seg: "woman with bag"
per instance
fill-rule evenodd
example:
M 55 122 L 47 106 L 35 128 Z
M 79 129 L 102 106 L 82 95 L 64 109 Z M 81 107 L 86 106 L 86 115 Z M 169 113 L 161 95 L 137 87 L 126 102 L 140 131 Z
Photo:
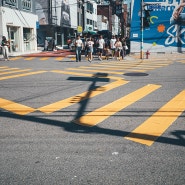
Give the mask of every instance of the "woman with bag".
M 117 58 L 117 60 L 121 61 L 120 60 L 121 58 L 120 55 L 121 51 L 123 47 L 122 48 L 122 43 L 120 38 L 117 38 L 116 42 L 115 43 L 115 50 Z
M 9 48 L 8 47 L 10 46 L 9 42 L 4 35 L 2 38 L 1 46 L 2 48 L 2 53 L 5 61 L 9 60 Z

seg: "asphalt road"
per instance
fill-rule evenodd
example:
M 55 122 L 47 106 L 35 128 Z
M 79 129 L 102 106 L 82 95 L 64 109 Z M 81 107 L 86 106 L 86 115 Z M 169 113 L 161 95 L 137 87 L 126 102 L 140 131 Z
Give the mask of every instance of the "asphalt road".
M 185 76 L 185 57 L 179 58 L 154 58 L 142 61 L 127 57 L 124 61 L 103 60 L 102 62 L 95 60 L 91 63 L 84 61 L 76 63 L 73 58 L 44 57 L 40 58 L 13 57 L 10 61 L 0 61 L 0 170 L 0 185 L 7 185 L 125 185 L 182 185 L 185 181 Z

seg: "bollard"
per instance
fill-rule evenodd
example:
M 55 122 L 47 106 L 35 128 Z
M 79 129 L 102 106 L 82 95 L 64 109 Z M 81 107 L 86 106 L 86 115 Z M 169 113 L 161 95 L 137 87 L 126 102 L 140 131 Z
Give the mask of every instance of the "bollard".
M 150 54 L 150 53 L 147 49 L 146 55 L 146 59 L 148 59 Z

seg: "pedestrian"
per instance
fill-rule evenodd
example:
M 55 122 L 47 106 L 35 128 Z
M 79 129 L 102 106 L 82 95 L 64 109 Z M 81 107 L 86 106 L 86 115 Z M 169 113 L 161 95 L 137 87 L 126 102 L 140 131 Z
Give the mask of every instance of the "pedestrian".
M 48 46 L 49 44 L 47 39 L 45 39 L 44 47 L 44 51 L 48 51 Z
M 92 56 L 93 52 L 93 48 L 94 42 L 92 38 L 93 37 L 90 37 L 87 42 L 87 46 L 88 56 L 88 61 L 91 62 L 92 62 L 93 58 L 93 54 Z
M 102 54 L 105 46 L 105 42 L 102 35 L 100 35 L 98 42 L 98 46 L 99 44 L 98 49 L 98 57 L 101 62 L 102 60 Z
M 121 61 L 120 60 L 121 58 L 120 54 L 122 49 L 122 43 L 120 38 L 118 37 L 115 44 L 115 48 L 117 60 Z
M 77 61 L 81 62 L 81 51 L 83 47 L 83 42 L 80 37 L 80 35 L 78 35 L 76 41 L 75 40 L 76 52 L 76 62 L 79 62 Z
M 116 40 L 115 35 L 113 35 L 110 41 L 110 48 L 112 51 L 112 57 L 115 58 L 115 47 L 116 49 L 115 44 Z
M 9 60 L 9 50 L 10 44 L 8 40 L 7 40 L 5 36 L 2 36 L 2 40 L 1 45 L 2 49 L 2 53 L 5 61 Z

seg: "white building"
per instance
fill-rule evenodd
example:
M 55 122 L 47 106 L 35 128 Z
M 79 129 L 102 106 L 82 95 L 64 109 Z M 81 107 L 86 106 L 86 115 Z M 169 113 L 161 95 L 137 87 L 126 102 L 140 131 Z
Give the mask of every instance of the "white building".
M 36 27 L 38 19 L 38 17 L 35 13 L 35 1 L 33 0 L 5 0 L 0 2 L 0 37 L 5 36 L 10 42 L 10 55 L 16 55 L 22 53 L 28 53 L 37 51 L 37 32 Z

